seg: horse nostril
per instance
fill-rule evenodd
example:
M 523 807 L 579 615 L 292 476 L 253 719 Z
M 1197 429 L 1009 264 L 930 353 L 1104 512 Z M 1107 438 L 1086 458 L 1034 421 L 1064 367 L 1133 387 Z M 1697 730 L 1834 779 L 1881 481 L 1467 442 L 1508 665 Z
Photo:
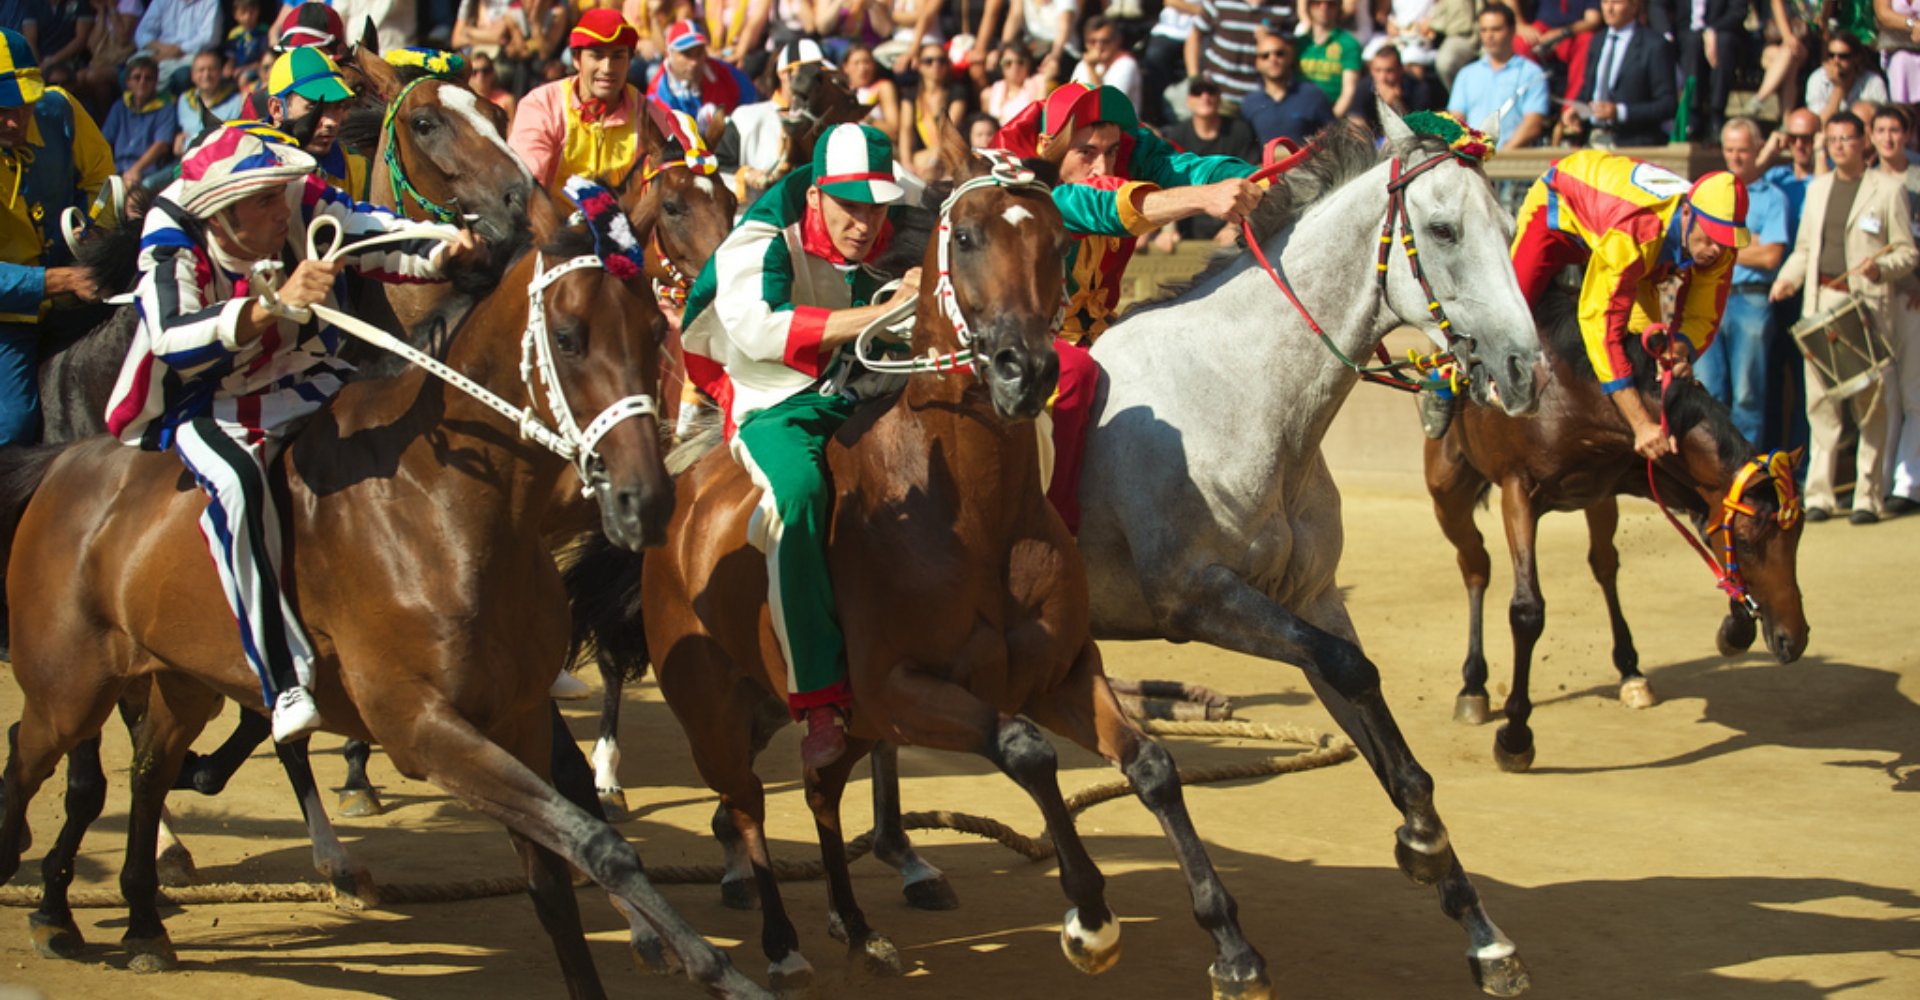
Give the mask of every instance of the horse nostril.
M 1022 380 L 1025 375 L 1022 353 L 1013 348 L 1006 348 L 994 353 L 992 363 L 998 377 L 1005 382 L 1016 383 Z

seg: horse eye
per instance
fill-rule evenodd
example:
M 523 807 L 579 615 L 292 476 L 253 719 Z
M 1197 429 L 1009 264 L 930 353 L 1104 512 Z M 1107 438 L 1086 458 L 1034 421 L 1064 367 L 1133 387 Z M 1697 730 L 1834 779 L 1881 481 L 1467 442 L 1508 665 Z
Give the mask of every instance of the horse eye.
M 971 229 L 956 229 L 954 236 L 956 245 L 962 250 L 974 250 L 978 241 Z
M 557 350 L 563 354 L 576 355 L 580 354 L 579 339 L 576 326 L 570 325 L 563 328 L 555 328 L 553 338 Z
M 411 128 L 415 133 L 424 134 L 430 132 L 436 124 L 431 116 L 424 113 L 413 115 L 410 121 Z
M 662 206 L 664 214 L 671 216 L 683 216 L 688 214 L 688 207 L 683 199 L 673 198 L 665 201 Z
M 1429 225 L 1429 232 L 1434 238 L 1443 242 L 1454 242 L 1457 235 L 1453 225 L 1437 222 Z

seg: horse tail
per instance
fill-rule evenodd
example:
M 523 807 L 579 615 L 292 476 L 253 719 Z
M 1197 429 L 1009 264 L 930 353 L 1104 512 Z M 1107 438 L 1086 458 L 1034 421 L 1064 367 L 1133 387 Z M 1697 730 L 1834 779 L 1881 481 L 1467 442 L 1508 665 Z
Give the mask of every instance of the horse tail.
M 604 668 L 631 682 L 645 675 L 649 662 L 640 606 L 643 556 L 617 546 L 597 531 L 574 546 L 571 559 L 562 576 L 571 603 L 572 621 L 567 663 L 575 663 L 584 652 L 592 652 Z
M 47 445 L 0 447 L 0 652 L 4 652 L 10 644 L 7 609 L 5 601 L 7 568 L 10 561 L 11 546 L 18 526 L 27 506 L 41 485 L 54 460 L 68 448 L 64 443 Z

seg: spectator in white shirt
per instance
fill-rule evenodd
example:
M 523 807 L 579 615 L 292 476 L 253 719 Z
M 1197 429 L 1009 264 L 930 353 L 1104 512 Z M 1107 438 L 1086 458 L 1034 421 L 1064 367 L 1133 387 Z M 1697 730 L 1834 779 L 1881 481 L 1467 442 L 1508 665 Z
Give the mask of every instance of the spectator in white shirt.
M 1081 83 L 1091 89 L 1109 86 L 1121 91 L 1137 110 L 1142 105 L 1142 74 L 1140 64 L 1124 46 L 1117 26 L 1108 17 L 1096 15 L 1087 19 L 1083 26 L 1084 56 L 1073 72 L 1071 82 Z

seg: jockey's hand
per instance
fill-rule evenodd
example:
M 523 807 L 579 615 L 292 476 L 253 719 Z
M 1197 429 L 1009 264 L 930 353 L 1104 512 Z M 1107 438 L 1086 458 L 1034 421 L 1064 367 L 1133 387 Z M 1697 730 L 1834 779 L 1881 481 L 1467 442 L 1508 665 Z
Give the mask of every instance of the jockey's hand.
M 1680 336 L 1669 336 L 1665 357 L 1675 377 L 1683 380 L 1692 379 L 1691 362 L 1693 358 L 1693 351 Z
M 446 241 L 439 253 L 439 263 L 443 269 L 450 265 L 469 266 L 482 264 L 486 261 L 488 252 L 487 244 L 483 241 L 470 229 L 463 228 L 458 231 L 453 239 Z
M 1262 195 L 1261 189 L 1254 183 L 1244 178 L 1233 178 L 1203 186 L 1197 190 L 1201 197 L 1204 213 L 1232 225 L 1238 225 L 1258 204 Z
M 899 285 L 887 301 L 886 305 L 889 309 L 918 298 L 921 275 L 921 267 L 914 267 L 907 270 L 900 280 Z
M 95 302 L 102 298 L 101 292 L 90 273 L 82 266 L 46 268 L 44 279 L 44 294 L 50 296 L 61 294 L 71 294 L 82 301 Z
M 1649 421 L 1634 428 L 1634 450 L 1645 459 L 1654 460 L 1677 452 L 1677 444 L 1671 436 L 1663 431 L 1658 423 Z
M 305 309 L 315 304 L 324 302 L 332 293 L 335 281 L 346 265 L 343 260 L 326 261 L 317 259 L 308 259 L 301 262 L 279 290 L 278 299 L 285 306 L 292 309 Z

